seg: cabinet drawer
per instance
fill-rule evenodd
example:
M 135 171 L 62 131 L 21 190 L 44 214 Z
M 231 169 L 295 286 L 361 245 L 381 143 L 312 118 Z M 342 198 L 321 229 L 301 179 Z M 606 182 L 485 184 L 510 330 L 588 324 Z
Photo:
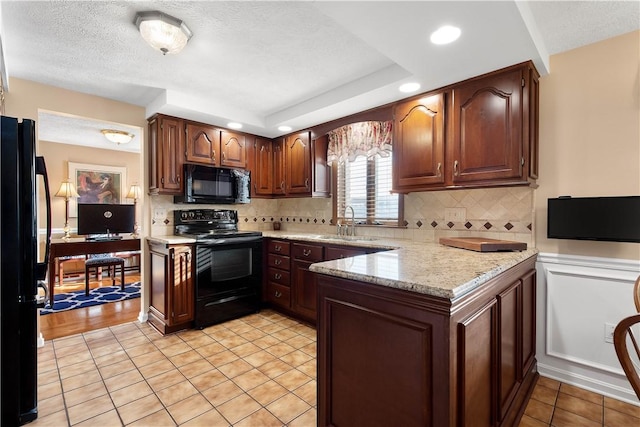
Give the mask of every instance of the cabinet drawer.
M 294 258 L 311 262 L 317 262 L 323 260 L 323 246 L 319 245 L 315 245 L 294 243 L 292 251 Z
M 267 282 L 267 301 L 269 302 L 285 308 L 290 308 L 290 289 L 289 287 L 270 282 Z
M 290 268 L 290 258 L 287 256 L 276 255 L 269 253 L 268 256 L 268 267 L 275 267 L 279 269 L 286 270 L 288 271 Z
M 290 253 L 290 243 L 285 241 L 273 240 L 268 241 L 268 253 L 270 253 L 288 256 Z
M 363 255 L 367 253 L 367 251 L 363 249 L 359 249 L 344 247 L 326 247 L 325 260 L 332 260 L 344 258 L 351 257 L 359 255 Z
M 267 273 L 267 281 L 275 283 L 288 287 L 290 283 L 290 272 L 274 268 L 269 267 Z

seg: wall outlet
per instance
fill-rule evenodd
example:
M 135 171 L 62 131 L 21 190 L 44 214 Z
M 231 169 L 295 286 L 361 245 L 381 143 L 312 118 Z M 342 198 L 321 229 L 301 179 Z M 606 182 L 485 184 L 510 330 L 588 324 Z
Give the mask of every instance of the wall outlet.
M 613 339 L 614 331 L 616 325 L 614 324 L 609 323 L 605 323 L 604 330 L 604 341 L 607 343 L 613 343 Z
M 161 208 L 155 207 L 153 213 L 153 220 L 158 221 L 162 221 L 166 218 L 167 212 L 165 208 Z
M 449 222 L 462 222 L 466 221 L 466 208 L 445 208 L 445 221 Z

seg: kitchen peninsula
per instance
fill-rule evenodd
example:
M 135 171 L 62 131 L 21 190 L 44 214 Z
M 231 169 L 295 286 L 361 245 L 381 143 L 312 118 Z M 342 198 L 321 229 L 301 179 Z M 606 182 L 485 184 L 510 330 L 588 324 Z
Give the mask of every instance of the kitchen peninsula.
M 318 425 L 488 426 L 517 424 L 538 376 L 535 355 L 535 262 L 537 250 L 531 249 L 520 252 L 479 253 L 430 243 L 407 242 L 400 249 L 314 264 L 310 268 L 316 275 L 318 309 Z

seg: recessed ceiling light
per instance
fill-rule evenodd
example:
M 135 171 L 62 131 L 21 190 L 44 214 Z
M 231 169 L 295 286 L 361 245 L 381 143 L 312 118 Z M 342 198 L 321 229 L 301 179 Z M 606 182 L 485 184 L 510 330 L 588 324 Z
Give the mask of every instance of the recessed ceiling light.
M 244 126 L 240 123 L 236 122 L 230 122 L 226 125 L 230 128 L 233 129 L 240 129 Z
M 286 132 L 290 131 L 293 129 L 289 126 L 283 125 L 284 126 L 279 126 L 278 129 L 279 131 Z
M 399 91 L 406 93 L 414 92 L 418 90 L 421 86 L 419 83 L 415 82 L 411 82 L 403 84 L 399 87 Z
M 446 25 L 441 27 L 432 33 L 430 38 L 431 42 L 438 45 L 451 43 L 456 40 L 460 37 L 461 32 L 460 28 L 452 26 Z

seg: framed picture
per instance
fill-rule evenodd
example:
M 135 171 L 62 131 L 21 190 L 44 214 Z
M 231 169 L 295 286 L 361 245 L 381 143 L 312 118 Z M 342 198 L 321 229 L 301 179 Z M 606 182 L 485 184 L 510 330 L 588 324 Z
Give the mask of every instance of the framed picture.
M 77 217 L 77 203 L 123 204 L 126 193 L 126 167 L 109 166 L 77 163 L 69 162 L 69 178 L 74 185 L 79 196 L 78 198 L 71 198 L 69 202 L 69 217 Z

